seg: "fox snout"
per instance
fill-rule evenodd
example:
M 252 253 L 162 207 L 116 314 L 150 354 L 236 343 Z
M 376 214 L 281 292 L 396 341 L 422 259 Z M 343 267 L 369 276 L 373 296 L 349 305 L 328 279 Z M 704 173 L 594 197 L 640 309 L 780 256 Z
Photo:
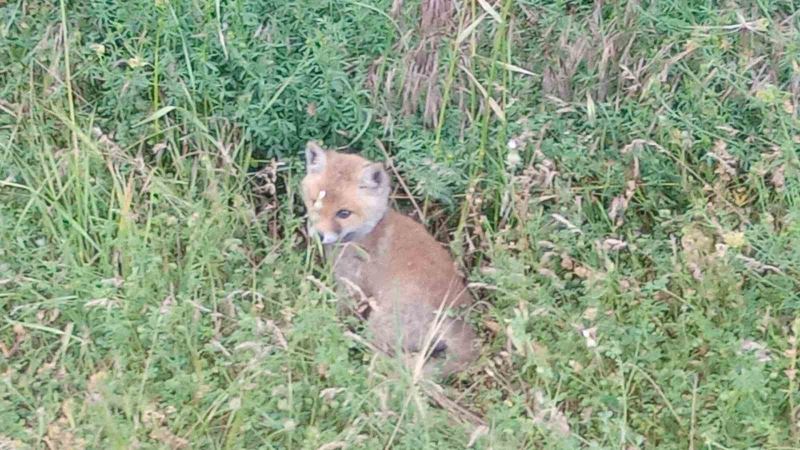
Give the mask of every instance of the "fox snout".
M 309 220 L 307 227 L 309 237 L 319 239 L 321 243 L 327 245 L 331 244 L 348 242 L 354 238 L 357 234 L 356 230 L 351 230 L 342 226 L 334 221 L 329 221 L 329 223 L 325 223 L 325 221 L 319 220 L 317 221 Z
M 308 228 L 308 232 L 309 236 L 319 239 L 322 243 L 327 245 L 337 243 L 340 239 L 340 233 L 330 231 L 326 231 L 319 229 L 313 225 L 309 224 Z
M 326 245 L 330 244 L 350 242 L 353 238 L 357 236 L 357 233 L 353 231 L 345 233 L 341 231 L 337 232 L 333 231 L 324 231 L 312 225 L 308 225 L 308 235 L 319 240 Z

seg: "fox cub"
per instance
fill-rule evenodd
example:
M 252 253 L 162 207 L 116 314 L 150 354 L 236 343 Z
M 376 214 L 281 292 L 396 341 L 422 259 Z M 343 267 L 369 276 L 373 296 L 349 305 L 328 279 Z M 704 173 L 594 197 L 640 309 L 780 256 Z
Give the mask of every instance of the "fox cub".
M 420 354 L 424 355 L 423 375 L 444 377 L 466 369 L 478 356 L 476 334 L 467 322 L 454 316 L 452 309 L 472 305 L 473 299 L 448 252 L 420 224 L 389 208 L 390 180 L 381 163 L 374 163 L 356 155 L 323 150 L 317 143 L 309 142 L 306 147 L 306 175 L 302 182 L 302 196 L 307 209 L 309 233 L 322 241 L 328 261 L 332 263 L 338 291 L 343 294 L 344 312 L 357 314 L 366 321 L 374 345 L 389 353 Z

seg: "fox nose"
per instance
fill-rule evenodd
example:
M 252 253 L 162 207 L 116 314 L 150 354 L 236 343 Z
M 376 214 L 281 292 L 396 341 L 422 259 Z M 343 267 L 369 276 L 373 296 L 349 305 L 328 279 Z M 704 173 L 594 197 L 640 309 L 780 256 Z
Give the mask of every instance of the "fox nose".
M 335 234 L 327 233 L 319 233 L 319 237 L 322 243 L 325 244 L 332 244 L 338 241 L 338 236 Z
M 318 238 L 321 243 L 326 244 L 331 244 L 337 242 L 338 236 L 334 233 L 327 233 L 312 227 L 309 231 L 314 237 Z

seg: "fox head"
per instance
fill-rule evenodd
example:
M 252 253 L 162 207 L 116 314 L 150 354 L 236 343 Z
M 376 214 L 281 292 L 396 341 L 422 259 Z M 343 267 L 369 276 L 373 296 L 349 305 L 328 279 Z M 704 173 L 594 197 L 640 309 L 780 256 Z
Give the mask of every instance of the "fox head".
M 323 244 L 331 244 L 355 240 L 369 233 L 385 215 L 389 206 L 390 180 L 381 163 L 374 163 L 356 155 L 323 150 L 316 142 L 309 142 L 306 147 L 306 175 L 302 182 L 302 197 L 308 213 L 308 229 L 310 235 L 319 237 Z

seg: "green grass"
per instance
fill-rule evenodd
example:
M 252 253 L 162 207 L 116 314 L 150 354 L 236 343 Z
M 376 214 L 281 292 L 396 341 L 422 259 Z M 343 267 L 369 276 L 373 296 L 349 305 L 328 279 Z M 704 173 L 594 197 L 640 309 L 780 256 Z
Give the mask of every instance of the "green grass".
M 614 2 L 499 0 L 457 2 L 437 33 L 421 36 L 421 1 L 103 0 L 68 1 L 0 0 L 0 448 L 466 448 L 552 448 L 687 449 L 800 448 L 797 341 L 800 336 L 800 8 L 790 0 Z M 380 140 L 410 190 L 397 189 L 397 207 L 412 214 L 411 193 L 429 228 L 459 256 L 482 302 L 472 317 L 483 338 L 482 359 L 471 371 L 443 386 L 446 395 L 485 420 L 485 429 L 465 423 L 453 411 L 429 401 L 430 387 L 412 384 L 393 361 L 374 358 L 337 317 L 332 282 L 315 246 L 306 244 L 297 186 L 303 172 L 301 150 L 309 138 L 383 159 Z M 438 65 L 434 80 L 413 82 L 422 47 Z M 429 7 L 451 3 L 423 0 Z

